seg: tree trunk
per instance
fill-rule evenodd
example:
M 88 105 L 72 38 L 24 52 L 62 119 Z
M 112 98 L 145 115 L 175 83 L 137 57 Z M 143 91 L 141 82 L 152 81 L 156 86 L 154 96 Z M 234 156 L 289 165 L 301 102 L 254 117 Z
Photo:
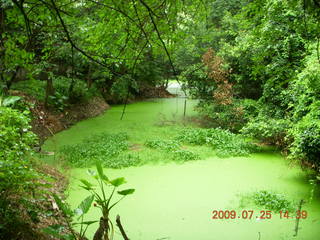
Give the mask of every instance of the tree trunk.
M 54 95 L 54 90 L 52 78 L 49 76 L 47 79 L 46 91 L 45 102 L 45 106 L 47 109 L 48 105 L 49 97 L 53 95 Z

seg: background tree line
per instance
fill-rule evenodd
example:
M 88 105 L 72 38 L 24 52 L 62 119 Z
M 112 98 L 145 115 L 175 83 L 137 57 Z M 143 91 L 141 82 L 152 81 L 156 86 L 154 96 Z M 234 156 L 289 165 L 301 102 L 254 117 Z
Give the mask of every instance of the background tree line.
M 222 1 L 218 0 L 209 3 L 210 9 L 205 22 L 196 23 L 188 28 L 188 33 L 184 43 L 174 54 L 179 64 L 180 77 L 195 98 L 201 98 L 198 109 L 207 120 L 206 125 L 214 127 L 221 127 L 245 134 L 268 143 L 277 145 L 292 158 L 299 159 L 313 167 L 319 167 L 320 161 L 320 108 L 319 96 L 320 91 L 319 18 L 320 9 L 318 1 L 280 0 L 255 1 L 237 0 Z

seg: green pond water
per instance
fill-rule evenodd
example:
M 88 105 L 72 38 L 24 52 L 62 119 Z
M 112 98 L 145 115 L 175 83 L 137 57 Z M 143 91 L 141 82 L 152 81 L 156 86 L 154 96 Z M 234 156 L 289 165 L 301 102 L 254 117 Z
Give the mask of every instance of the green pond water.
M 280 219 L 279 214 L 273 211 L 271 219 L 262 220 L 258 218 L 262 209 L 253 205 L 241 205 L 241 196 L 260 190 L 267 190 L 284 194 L 289 199 L 295 201 L 302 199 L 309 200 L 311 187 L 308 183 L 308 175 L 297 166 L 293 166 L 278 153 L 269 149 L 257 154 L 253 154 L 249 157 L 218 158 L 210 148 L 202 146 L 188 147 L 200 155 L 204 159 L 181 164 L 169 163 L 161 153 L 147 149 L 142 145 L 146 140 L 157 138 L 169 139 L 177 135 L 177 125 L 182 118 L 184 99 L 178 98 L 144 101 L 128 105 L 124 119 L 120 121 L 123 106 L 114 106 L 101 116 L 80 122 L 68 130 L 58 133 L 47 141 L 43 148 L 49 151 L 56 151 L 60 146 L 77 143 L 87 137 L 100 132 L 126 132 L 129 136 L 129 142 L 139 147 L 133 150 L 150 163 L 140 167 L 132 167 L 121 169 L 105 169 L 105 173 L 111 178 L 116 177 L 125 177 L 128 183 L 122 188 L 135 188 L 136 192 L 126 198 L 113 209 L 113 217 L 119 213 L 130 240 L 215 240 L 258 239 L 265 240 L 290 239 L 313 240 L 320 239 L 320 207 L 319 192 L 315 191 L 315 197 L 302 208 L 308 212 L 308 218 L 301 219 L 298 236 L 293 238 L 296 219 Z M 77 169 L 70 170 L 70 185 L 67 192 L 70 205 L 75 208 L 88 193 L 79 187 L 81 178 L 92 180 L 86 173 L 86 169 Z M 253 219 L 247 220 L 238 218 L 226 220 L 212 219 L 213 210 L 235 210 L 238 214 L 245 210 L 254 210 Z M 92 207 L 85 220 L 97 220 L 100 216 L 99 210 Z M 194 115 L 193 107 L 196 101 L 187 101 L 187 117 Z M 98 225 L 93 225 L 89 230 L 89 235 L 91 239 Z M 47 157 L 45 161 L 58 164 L 57 159 Z M 117 229 L 114 239 L 122 239 Z

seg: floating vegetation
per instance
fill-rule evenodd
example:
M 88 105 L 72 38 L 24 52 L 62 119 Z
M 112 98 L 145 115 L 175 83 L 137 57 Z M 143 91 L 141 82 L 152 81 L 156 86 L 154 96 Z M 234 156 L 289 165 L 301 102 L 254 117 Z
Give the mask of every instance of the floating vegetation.
M 184 128 L 176 138 L 177 141 L 181 143 L 186 143 L 196 145 L 207 145 L 212 147 L 216 152 L 216 156 L 221 157 L 246 156 L 253 152 L 258 151 L 258 147 L 255 145 L 247 141 L 243 136 L 232 133 L 230 131 L 217 128 L 206 129 L 200 128 Z
M 103 133 L 98 135 L 97 135 L 84 139 L 81 143 L 72 145 L 67 145 L 60 148 L 60 156 L 74 167 L 88 167 L 93 165 L 99 160 L 104 167 L 119 168 L 131 166 L 138 166 L 141 162 L 139 155 L 131 153 L 125 152 L 129 147 L 127 134 L 123 133 L 110 134 L 108 133 Z
M 183 162 L 195 160 L 199 159 L 200 157 L 199 155 L 191 151 L 183 149 L 181 149 L 181 145 L 178 141 L 174 140 L 162 140 L 159 139 L 155 140 L 149 140 L 145 142 L 145 146 L 155 149 L 163 151 L 168 154 L 168 156 L 172 161 L 179 162 Z
M 283 194 L 265 190 L 262 190 L 252 193 L 241 195 L 240 199 L 240 203 L 239 207 L 242 208 L 246 208 L 253 205 L 257 206 L 259 209 L 264 210 L 269 210 L 279 214 L 280 211 L 284 212 L 289 211 L 287 212 L 292 212 L 296 209 L 296 205 L 293 200 L 289 200 L 287 196 Z
M 291 212 L 294 211 L 294 205 L 292 201 L 288 200 L 286 196 L 284 194 L 274 193 L 273 193 L 269 191 L 264 190 L 256 192 L 253 195 L 253 200 L 255 204 L 256 205 L 272 211 L 278 212 L 281 211 L 287 211 Z

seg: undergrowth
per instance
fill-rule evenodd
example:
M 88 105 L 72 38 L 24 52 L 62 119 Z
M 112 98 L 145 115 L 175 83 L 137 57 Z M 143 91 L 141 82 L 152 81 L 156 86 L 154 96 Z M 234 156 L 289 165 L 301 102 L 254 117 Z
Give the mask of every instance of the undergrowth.
M 60 156 L 66 161 L 75 167 L 89 167 L 93 165 L 99 160 L 104 167 L 115 168 L 119 168 L 131 166 L 135 166 L 139 165 L 141 161 L 138 155 L 131 153 L 125 152 L 129 147 L 127 134 L 123 133 L 110 134 L 108 133 L 104 133 L 84 139 L 81 143 L 71 145 L 67 145 L 60 148 Z
M 185 143 L 195 145 L 207 145 L 212 147 L 216 151 L 216 155 L 219 157 L 245 156 L 249 155 L 249 154 L 258 150 L 257 146 L 249 142 L 243 137 L 241 135 L 237 135 L 230 132 L 230 131 L 217 128 L 206 129 L 198 128 L 184 128 L 176 138 L 176 142 L 177 141 L 181 143 Z

